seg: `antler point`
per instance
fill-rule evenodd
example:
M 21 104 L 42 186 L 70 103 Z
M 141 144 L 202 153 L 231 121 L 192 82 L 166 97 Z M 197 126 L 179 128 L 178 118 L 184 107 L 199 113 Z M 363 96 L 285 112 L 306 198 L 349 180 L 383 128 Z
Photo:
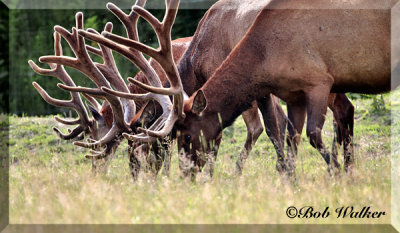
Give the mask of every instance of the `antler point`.
M 113 2 L 108 2 L 106 5 L 106 6 L 108 9 L 113 8 L 115 8 L 115 4 L 111 3 Z

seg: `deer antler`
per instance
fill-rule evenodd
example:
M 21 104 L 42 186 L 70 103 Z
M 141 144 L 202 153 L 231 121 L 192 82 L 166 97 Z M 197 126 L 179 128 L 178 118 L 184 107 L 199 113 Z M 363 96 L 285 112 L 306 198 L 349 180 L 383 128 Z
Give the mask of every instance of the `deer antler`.
M 63 134 L 58 128 L 54 127 L 53 129 L 61 139 L 68 140 L 79 137 L 82 132 L 90 132 L 93 125 L 93 123 L 89 118 L 87 111 L 83 104 L 82 100 L 79 93 L 71 92 L 71 100 L 68 101 L 55 99 L 49 96 L 47 92 L 37 83 L 33 81 L 33 85 L 45 101 L 53 105 L 60 107 L 66 107 L 74 109 L 78 115 L 78 119 L 70 120 L 63 119 L 56 116 L 55 119 L 59 122 L 66 125 L 79 125 L 72 130 L 71 130 L 69 134 Z M 41 68 L 35 64 L 32 60 L 29 60 L 29 64 L 34 71 L 39 74 L 46 76 L 53 76 L 58 78 L 62 82 L 66 85 L 71 87 L 75 87 L 75 84 L 62 65 L 54 64 L 49 64 L 51 69 L 45 69 Z M 55 56 L 59 57 L 63 55 L 62 48 L 60 41 L 60 36 L 56 31 L 54 34 L 54 44 Z
M 147 78 L 151 86 L 142 83 L 130 78 L 127 80 L 152 93 L 140 95 L 130 94 L 126 92 L 118 92 L 105 87 L 102 88 L 103 92 L 125 98 L 146 100 L 149 99 L 154 99 L 160 103 L 163 109 L 163 114 L 148 130 L 141 128 L 137 130 L 143 134 L 135 135 L 123 134 L 127 139 L 145 142 L 155 140 L 155 137 L 163 137 L 169 134 L 177 120 L 184 118 L 183 107 L 184 94 L 182 84 L 175 64 L 173 58 L 171 43 L 171 31 L 176 15 L 180 0 L 166 0 L 166 13 L 162 22 L 160 22 L 146 10 L 143 7 L 145 0 L 138 0 L 136 5 L 132 7 L 131 13 L 127 15 L 114 5 L 110 3 L 106 5 L 120 20 L 124 25 L 127 31 L 128 38 L 124 38 L 113 34 L 109 32 L 103 32 L 101 36 L 87 31 L 79 30 L 79 34 L 90 40 L 94 41 L 107 47 L 123 55 L 140 68 Z M 137 31 L 137 20 L 140 15 L 151 24 L 157 35 L 160 47 L 156 50 L 140 42 Z M 171 85 L 171 88 L 162 88 L 160 79 L 142 53 L 149 55 L 155 59 L 162 67 Z M 166 95 L 173 95 L 173 105 L 171 102 Z

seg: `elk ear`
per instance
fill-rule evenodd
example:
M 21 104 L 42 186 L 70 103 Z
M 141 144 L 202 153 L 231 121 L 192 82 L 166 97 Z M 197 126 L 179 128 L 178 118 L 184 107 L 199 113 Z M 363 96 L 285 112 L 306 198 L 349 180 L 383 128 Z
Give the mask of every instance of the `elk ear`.
M 102 115 L 93 107 L 91 105 L 87 105 L 89 106 L 89 109 L 92 115 L 96 121 L 102 121 L 104 120 Z
M 206 99 L 202 90 L 199 90 L 196 94 L 194 98 L 192 108 L 191 110 L 194 114 L 199 115 L 203 112 L 206 107 L 207 103 Z

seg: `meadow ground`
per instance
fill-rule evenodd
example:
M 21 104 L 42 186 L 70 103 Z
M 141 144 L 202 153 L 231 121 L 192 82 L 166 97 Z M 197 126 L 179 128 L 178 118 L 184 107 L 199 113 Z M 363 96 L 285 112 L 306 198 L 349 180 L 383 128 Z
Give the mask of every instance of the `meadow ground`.
M 352 178 L 343 173 L 338 177 L 332 177 L 328 175 L 326 164 L 316 150 L 311 147 L 303 132 L 297 160 L 297 181 L 293 183 L 282 178 L 275 170 L 275 153 L 271 144 L 265 133 L 260 137 L 247 161 L 243 174 L 237 177 L 234 172 L 234 164 L 246 137 L 246 130 L 242 118 L 238 119 L 233 126 L 225 130 L 216 165 L 213 179 L 200 175 L 195 183 L 180 179 L 176 149 L 173 153 L 170 177 L 160 175 L 155 180 L 144 173 L 135 184 L 129 172 L 126 140 L 120 147 L 115 158 L 111 163 L 106 174 L 93 175 L 91 171 L 91 163 L 85 159 L 86 149 L 74 147 L 71 143 L 59 140 L 51 129 L 56 123 L 52 117 L 10 117 L 10 223 L 14 224 L 43 223 L 103 223 L 253 223 L 390 223 L 391 195 L 390 110 L 374 111 L 372 99 L 358 99 L 353 101 L 356 108 L 355 133 L 354 139 L 356 163 L 356 172 Z M 385 211 L 386 215 L 378 219 L 337 219 L 334 215 L 324 219 L 291 219 L 286 216 L 286 209 L 291 206 L 301 207 L 310 206 L 319 211 L 329 207 L 333 215 L 336 208 L 344 206 L 353 206 L 357 209 L 367 206 L 376 211 Z M 332 130 L 332 115 L 329 111 L 323 132 L 324 140 L 330 148 L 333 135 Z M 390 108 L 390 96 L 385 94 L 386 109 Z M 343 162 L 342 155 L 339 163 Z

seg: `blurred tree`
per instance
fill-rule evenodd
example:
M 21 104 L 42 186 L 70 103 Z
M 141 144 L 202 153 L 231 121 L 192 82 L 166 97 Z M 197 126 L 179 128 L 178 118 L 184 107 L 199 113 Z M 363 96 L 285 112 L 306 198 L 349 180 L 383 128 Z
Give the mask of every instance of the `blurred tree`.
M 0 91 L 0 113 L 8 113 L 9 111 L 8 88 L 9 90 L 9 75 L 8 71 L 9 67 L 9 58 L 8 54 L 9 50 L 8 43 L 8 39 L 9 31 L 8 33 L 9 25 L 9 9 L 5 6 L 3 2 L 0 2 Z

